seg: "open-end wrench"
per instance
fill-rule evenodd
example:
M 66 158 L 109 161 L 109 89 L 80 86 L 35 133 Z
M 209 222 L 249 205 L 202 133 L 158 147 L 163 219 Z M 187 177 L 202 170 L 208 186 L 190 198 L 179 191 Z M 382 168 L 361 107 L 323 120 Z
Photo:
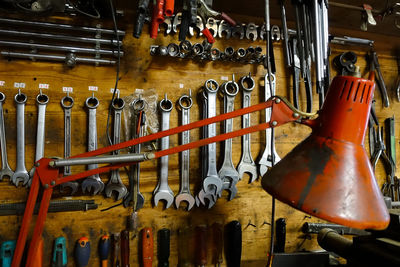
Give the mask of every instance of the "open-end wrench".
M 190 149 L 185 151 L 181 152 L 181 185 L 179 193 L 175 196 L 175 204 L 178 209 L 181 202 L 185 200 L 188 204 L 187 207 L 188 212 L 194 206 L 195 200 L 190 191 L 189 174 L 190 176 Z M 189 95 L 182 95 L 179 99 L 178 103 L 181 110 L 182 116 L 182 125 L 186 125 L 186 124 L 190 123 L 190 108 L 192 107 L 193 101 L 191 97 L 191 90 L 189 90 Z M 182 140 L 182 145 L 190 143 L 190 135 L 189 131 L 184 131 L 181 136 Z
M 254 181 L 258 178 L 257 167 L 252 157 L 251 152 L 251 147 L 250 134 L 242 135 L 242 154 L 241 159 L 237 168 L 241 180 L 243 177 L 244 173 L 250 174 L 250 183 Z M 249 73 L 249 75 L 245 76 L 240 79 L 240 84 L 243 90 L 243 99 L 242 106 L 243 108 L 251 106 L 251 93 L 255 86 L 254 80 Z M 242 116 L 242 128 L 250 127 L 250 114 L 246 114 Z
M 97 149 L 97 133 L 96 114 L 96 110 L 99 104 L 98 100 L 94 95 L 86 99 L 85 105 L 88 109 L 89 116 L 88 123 L 88 151 L 92 151 Z M 98 194 L 104 190 L 104 184 L 101 180 L 99 174 L 95 174 L 85 178 L 81 185 L 83 193 L 88 192 L 88 193 L 92 192 L 93 196 L 94 195 Z M 98 168 L 98 164 L 88 164 L 88 170 L 90 170 Z
M 203 190 L 207 193 L 211 193 L 215 195 L 222 190 L 222 180 L 219 178 L 217 170 L 216 147 L 216 143 L 212 143 L 208 145 L 207 170 L 207 175 L 203 182 Z M 214 80 L 210 79 L 205 82 L 205 92 L 207 96 L 207 114 L 208 118 L 215 117 L 216 115 L 216 101 L 218 89 L 219 88 L 218 83 Z M 216 127 L 215 123 L 211 123 L 208 127 L 207 137 L 210 138 L 216 136 Z
M 196 205 L 199 207 L 201 204 L 205 206 L 209 209 L 215 205 L 216 201 L 216 196 L 215 196 L 212 194 L 206 192 L 202 189 L 201 189 L 195 199 L 196 201 Z M 207 203 L 208 201 L 208 205 L 206 205 Z M 206 199 L 207 201 L 207 202 L 205 201 Z
M 165 208 L 169 208 L 173 202 L 174 198 L 174 195 L 168 184 L 168 155 L 160 158 L 161 167 L 160 174 L 160 178 L 156 188 L 153 194 L 154 198 L 154 205 L 157 206 L 160 200 L 165 200 L 166 204 Z M 173 107 L 172 101 L 168 99 L 166 94 L 165 98 L 160 101 L 159 106 L 161 113 L 161 131 L 169 130 L 170 113 Z M 169 149 L 169 136 L 161 138 L 161 150 Z
M 6 139 L 5 128 L 4 124 L 3 103 L 5 100 L 5 96 L 1 91 L 0 94 L 0 138 L 1 154 L 2 160 L 1 158 L 2 163 L 2 167 L 0 171 L 0 181 L 5 177 L 11 178 L 12 177 L 14 173 L 11 169 L 9 165 L 7 156 Z
M 37 133 L 36 136 L 36 145 L 35 162 L 39 161 L 40 159 L 44 157 L 45 135 L 45 116 L 47 104 L 49 100 L 48 96 L 42 93 L 41 89 L 39 95 L 37 95 L 36 100 L 38 107 Z M 29 174 L 31 178 L 28 183 L 30 187 L 31 180 L 33 177 L 35 169 L 35 167 L 33 167 L 30 172 Z
M 122 199 L 127 193 L 127 189 L 122 181 L 119 173 L 119 169 L 115 169 L 110 172 L 111 174 L 109 181 L 105 188 L 105 196 L 111 197 L 114 191 L 116 194 L 116 200 Z M 121 120 L 122 110 L 125 105 L 125 101 L 118 96 L 118 97 L 114 99 L 111 105 L 114 113 L 114 121 L 113 140 L 113 144 L 116 144 L 120 142 L 121 124 Z M 119 154 L 119 150 L 113 152 L 114 156 Z
M 19 182 L 22 182 L 23 186 L 27 184 L 29 180 L 29 175 L 26 169 L 25 164 L 25 124 L 24 119 L 25 105 L 28 97 L 19 90 L 18 94 L 14 98 L 16 105 L 17 127 L 17 158 L 16 169 L 11 179 L 12 183 L 18 186 Z
M 264 176 L 268 169 L 281 160 L 275 149 L 274 134 L 273 127 L 265 130 L 266 145 L 262 156 L 258 163 L 259 164 L 260 176 Z M 265 102 L 271 97 L 275 95 L 276 79 L 275 75 L 271 74 L 271 78 L 272 86 L 269 86 L 269 79 L 266 74 L 265 79 Z M 271 117 L 271 108 L 265 109 L 265 122 L 269 122 Z
M 218 173 L 219 177 L 223 182 L 223 190 L 229 190 L 230 192 L 229 200 L 232 200 L 235 196 L 237 192 L 236 184 L 239 180 L 239 174 L 236 169 L 232 161 L 232 139 L 227 139 L 224 143 L 224 160 L 221 168 Z M 224 112 L 226 113 L 234 111 L 234 103 L 235 97 L 239 91 L 239 86 L 234 80 L 234 75 L 232 81 L 225 83 L 221 86 L 223 91 L 224 99 Z M 229 119 L 224 121 L 224 133 L 233 132 L 233 119 Z M 222 191 L 218 194 L 221 198 Z
M 73 98 L 69 96 L 68 92 L 66 97 L 65 95 L 61 100 L 61 105 L 64 111 L 64 158 L 69 158 L 71 155 L 71 110 L 73 106 L 74 102 Z M 75 194 L 78 190 L 79 184 L 76 180 L 72 182 L 67 182 L 60 185 L 60 192 L 63 192 L 66 188 L 70 188 L 71 195 Z M 71 175 L 71 166 L 65 166 L 63 172 L 64 176 L 68 176 Z

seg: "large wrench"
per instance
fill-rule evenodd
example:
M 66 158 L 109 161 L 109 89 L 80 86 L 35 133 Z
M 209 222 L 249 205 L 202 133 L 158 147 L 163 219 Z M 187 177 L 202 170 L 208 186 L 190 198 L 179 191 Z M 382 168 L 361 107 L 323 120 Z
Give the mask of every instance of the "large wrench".
M 16 108 L 17 118 L 17 158 L 16 169 L 11 179 L 12 183 L 18 186 L 19 182 L 22 182 L 23 186 L 27 184 L 29 180 L 29 175 L 26 169 L 25 164 L 25 126 L 24 119 L 25 105 L 27 100 L 27 96 L 19 91 L 17 95 L 16 95 L 14 99 L 17 106 Z
M 208 154 L 207 161 L 208 165 L 207 176 L 203 182 L 203 190 L 207 193 L 211 193 L 217 195 L 222 189 L 222 180 L 219 178 L 217 170 L 216 147 L 216 143 L 212 143 L 208 145 Z M 210 79 L 205 82 L 205 90 L 207 97 L 207 112 L 208 118 L 215 117 L 216 115 L 216 101 L 218 89 L 219 88 L 218 83 L 214 80 Z M 216 125 L 217 124 L 213 123 L 208 126 L 208 138 L 216 136 Z
M 221 168 L 218 173 L 219 176 L 223 182 L 223 190 L 229 190 L 230 192 L 229 200 L 232 200 L 235 196 L 237 192 L 236 184 L 239 180 L 239 174 L 236 169 L 232 161 L 232 139 L 227 139 L 224 143 L 224 160 Z M 225 83 L 221 86 L 224 96 L 224 112 L 226 113 L 234 111 L 234 103 L 235 97 L 239 91 L 239 86 L 234 80 L 234 75 L 232 81 Z M 224 133 L 233 132 L 233 119 L 229 119 L 224 121 Z M 222 189 L 218 196 L 221 197 L 222 194 Z
M 244 173 L 250 174 L 250 183 L 258 178 L 257 167 L 252 157 L 251 152 L 251 147 L 250 134 L 242 135 L 242 154 L 240 162 L 237 168 L 241 180 L 243 177 Z M 249 75 L 245 76 L 240 79 L 240 84 L 243 90 L 243 99 L 242 106 L 243 108 L 251 106 L 251 93 L 255 86 L 254 79 Z M 242 116 L 242 129 L 250 127 L 250 114 L 246 114 Z
M 69 96 L 68 92 L 66 97 L 65 95 L 61 100 L 61 105 L 64 111 L 64 158 L 69 158 L 71 155 L 71 110 L 73 106 L 74 102 L 73 98 Z M 79 183 L 75 181 L 71 181 L 73 182 L 67 182 L 60 185 L 60 192 L 63 192 L 65 188 L 70 188 L 71 192 L 71 196 L 77 192 L 79 185 Z M 67 176 L 71 175 L 71 168 L 70 166 L 66 166 L 64 167 L 63 176 Z
M 166 201 L 166 208 L 169 208 L 173 202 L 174 198 L 174 195 L 168 184 L 168 155 L 160 158 L 161 167 L 160 174 L 160 178 L 156 188 L 153 194 L 154 196 L 154 203 L 156 207 L 161 199 Z M 170 113 L 173 107 L 172 102 L 168 99 L 166 94 L 165 98 L 160 101 L 159 106 L 161 113 L 161 131 L 167 130 L 169 129 Z M 169 149 L 169 136 L 161 138 L 161 150 Z
M 88 125 L 88 151 L 92 151 L 97 149 L 97 135 L 96 114 L 96 110 L 99 104 L 98 100 L 94 95 L 86 99 L 85 105 L 88 109 L 89 114 Z M 81 185 L 83 194 L 86 191 L 91 192 L 93 189 L 93 196 L 103 191 L 104 187 L 104 183 L 101 180 L 99 174 L 94 174 L 84 179 Z M 88 164 L 88 170 L 90 170 L 98 168 L 98 164 Z
M 11 179 L 14 173 L 11 169 L 9 165 L 7 156 L 6 139 L 5 128 L 4 124 L 3 103 L 5 100 L 5 96 L 1 91 L 0 94 L 0 138 L 1 154 L 2 160 L 1 158 L 2 163 L 2 167 L 0 171 L 0 182 L 5 176 Z
M 265 130 L 266 145 L 262 156 L 258 163 L 259 164 L 260 176 L 264 176 L 268 169 L 281 160 L 276 151 L 275 147 L 274 134 L 273 127 Z M 272 86 L 269 85 L 268 73 L 265 77 L 265 102 L 271 97 L 275 95 L 276 82 L 276 78 L 274 74 L 271 74 L 271 78 Z M 271 108 L 265 109 L 265 122 L 269 122 L 271 117 L 271 112 L 272 112 Z M 274 159 L 271 158 L 273 154 Z
M 184 201 L 188 202 L 187 208 L 188 212 L 194 206 L 195 200 L 190 191 L 189 175 L 190 173 L 190 149 L 185 151 L 181 152 L 181 187 L 179 192 L 175 198 L 175 204 L 178 209 L 181 202 Z M 193 101 L 191 97 L 191 91 L 189 91 L 189 95 L 184 95 L 180 97 L 178 102 L 181 110 L 182 116 L 182 125 L 186 125 L 186 124 L 190 123 L 190 108 L 192 107 Z M 184 131 L 181 136 L 182 140 L 182 145 L 190 143 L 190 135 L 189 131 Z
M 116 200 L 122 199 L 127 193 L 127 189 L 122 181 L 119 173 L 119 169 L 111 170 L 111 176 L 105 188 L 105 195 L 110 198 L 115 190 L 116 193 Z M 114 112 L 114 125 L 113 140 L 113 144 L 116 144 L 120 142 L 121 122 L 122 109 L 124 108 L 125 104 L 124 99 L 118 97 L 113 100 L 112 104 L 112 108 Z M 119 154 L 119 149 L 112 154 L 117 155 Z

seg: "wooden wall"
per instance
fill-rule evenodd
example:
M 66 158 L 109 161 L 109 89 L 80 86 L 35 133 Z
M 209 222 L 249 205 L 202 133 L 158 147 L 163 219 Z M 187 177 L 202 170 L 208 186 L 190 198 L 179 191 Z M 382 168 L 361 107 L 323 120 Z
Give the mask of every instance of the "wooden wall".
M 87 112 L 84 107 L 84 100 L 91 95 L 87 87 L 93 85 L 100 87 L 96 95 L 100 101 L 98 112 L 98 138 L 99 148 L 107 145 L 105 129 L 108 104 L 111 97 L 110 89 L 115 85 L 115 67 L 97 67 L 80 64 L 72 69 L 56 63 L 32 62 L 25 60 L 8 60 L 0 58 L 0 79 L 6 82 L 4 87 L 0 89 L 7 96 L 4 104 L 8 154 L 11 167 L 15 168 L 16 150 L 16 113 L 13 98 L 18 91 L 12 87 L 14 82 L 26 82 L 26 88 L 22 91 L 28 95 L 26 110 L 26 166 L 30 170 L 34 159 L 37 112 L 35 101 L 39 83 L 49 83 L 50 89 L 44 91 L 50 98 L 46 115 L 46 136 L 45 157 L 63 156 L 63 112 L 59 102 L 63 96 L 62 87 L 69 86 L 75 88 L 72 96 L 76 102 L 72 111 L 72 155 L 86 151 L 87 139 Z M 228 202 L 225 194 L 212 209 L 194 207 L 190 212 L 172 207 L 166 210 L 162 206 L 152 207 L 152 194 L 157 182 L 157 161 L 142 163 L 141 180 L 141 190 L 146 200 L 144 208 L 138 211 L 140 221 L 138 230 L 144 227 L 152 227 L 155 232 L 164 227 L 171 229 L 171 266 L 177 266 L 177 230 L 184 226 L 195 226 L 199 224 L 226 223 L 232 220 L 238 220 L 242 223 L 243 235 L 242 257 L 243 266 L 262 266 L 266 264 L 270 231 L 271 197 L 260 187 L 260 179 L 249 185 L 247 176 L 238 185 L 239 192 L 236 198 Z M 124 42 L 125 55 L 122 60 L 119 88 L 122 96 L 130 95 L 138 88 L 146 90 L 152 88 L 156 90 L 160 100 L 166 92 L 175 105 L 179 97 L 190 89 L 196 94 L 206 80 L 212 78 L 222 84 L 222 77 L 230 77 L 235 74 L 237 79 L 251 72 L 257 83 L 252 100 L 253 105 L 263 100 L 264 89 L 262 85 L 264 76 L 266 72 L 262 66 L 225 62 L 196 62 L 171 58 L 153 57 L 149 55 L 149 45 L 154 44 L 166 45 L 172 41 L 177 42 L 177 36 L 159 36 L 154 42 L 145 32 L 139 40 L 132 38 L 132 25 L 125 23 L 127 32 Z M 81 236 L 88 236 L 92 244 L 92 254 L 90 266 L 99 265 L 96 246 L 101 234 L 118 232 L 125 228 L 126 218 L 133 210 L 119 207 L 104 212 L 100 210 L 116 204 L 113 200 L 98 196 L 77 195 L 71 199 L 94 199 L 100 204 L 99 209 L 85 212 L 68 212 L 48 215 L 44 232 L 45 266 L 49 266 L 51 252 L 54 238 L 58 236 L 66 236 L 68 245 L 69 266 L 73 266 L 72 259 L 74 242 Z M 304 222 L 320 221 L 277 201 L 276 219 L 282 217 L 287 218 L 287 238 L 286 246 L 288 252 L 319 249 L 315 237 L 306 237 L 299 231 Z M 392 90 L 397 76 L 397 65 L 389 50 L 378 50 L 382 70 L 391 98 L 391 108 L 382 109 L 380 93 L 376 93 L 378 117 L 381 121 L 399 111 L 400 106 Z M 291 124 L 276 129 L 276 144 L 278 153 L 282 157 L 310 133 L 307 127 Z M 281 44 L 276 43 L 275 52 L 277 71 L 277 94 L 291 98 L 290 93 L 291 79 L 289 71 L 285 69 Z M 15 239 L 22 220 L 21 216 L 2 216 L 0 220 L 0 241 Z M 28 190 L 24 188 L 16 188 L 3 180 L 0 184 L 0 198 L 2 202 L 25 201 Z M 190 175 L 192 192 L 197 193 L 195 189 L 201 181 L 198 148 L 191 151 L 191 171 Z M 179 174 L 178 155 L 174 155 L 170 157 L 169 172 L 169 181 L 172 189 L 176 195 L 179 188 Z M 246 40 L 217 40 L 215 46 L 221 48 L 230 45 L 236 48 L 260 45 L 264 47 L 264 43 L 259 41 L 250 43 Z M 351 50 L 357 52 L 362 73 L 366 73 L 364 56 L 366 52 L 356 47 L 337 47 L 332 48 L 332 58 L 340 52 Z M 264 146 L 264 138 L 262 133 L 256 133 L 251 135 L 252 145 L 252 154 L 255 159 L 262 153 Z M 138 239 L 135 232 L 131 234 L 131 266 L 138 266 Z M 233 160 L 236 165 L 241 157 L 241 139 L 236 137 L 233 141 Z M 194 104 L 191 110 L 192 121 L 200 118 L 198 101 L 194 97 Z M 178 126 L 178 111 L 174 108 L 172 112 L 171 127 Z M 386 45 L 393 39 L 384 36 L 374 35 L 374 39 Z M 250 118 L 253 124 L 262 121 L 263 114 L 255 114 Z M 171 146 L 178 145 L 178 136 L 172 136 L 170 142 Z M 241 96 L 237 95 L 235 105 L 235 109 L 241 107 Z M 199 138 L 199 131 L 192 131 L 191 136 L 192 140 Z M 235 119 L 234 129 L 240 128 L 241 123 L 240 119 Z M 58 193 L 53 199 L 70 199 Z M 110 175 L 102 174 L 102 180 L 106 183 Z M 384 173 L 379 165 L 378 178 Z M 219 98 L 218 105 L 218 113 L 223 102 Z M 399 125 L 396 120 L 396 127 L 397 141 Z M 336 28 L 335 32 L 349 33 Z M 129 182 L 123 173 L 126 186 Z M 83 169 L 73 168 L 74 173 Z M 314 111 L 318 103 L 314 100 Z

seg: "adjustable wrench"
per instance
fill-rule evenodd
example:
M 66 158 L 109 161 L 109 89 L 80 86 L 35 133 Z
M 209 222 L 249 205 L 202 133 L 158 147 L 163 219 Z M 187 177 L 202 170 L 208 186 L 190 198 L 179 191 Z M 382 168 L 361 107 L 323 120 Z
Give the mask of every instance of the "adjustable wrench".
M 227 139 L 224 143 L 224 160 L 221 168 L 218 173 L 219 176 L 223 182 L 223 190 L 229 190 L 230 192 L 229 200 L 232 200 L 235 196 L 237 192 L 236 184 L 239 180 L 239 174 L 235 168 L 232 159 L 232 139 Z M 239 87 L 235 80 L 233 75 L 232 81 L 224 83 L 221 87 L 224 95 L 224 112 L 226 113 L 234 111 L 234 103 L 235 97 L 239 91 Z M 233 132 L 233 119 L 229 119 L 224 121 L 224 133 Z M 222 194 L 222 189 L 218 196 L 221 197 Z
M 215 195 L 222 190 L 222 180 L 219 178 L 217 170 L 216 147 L 216 143 L 212 143 L 208 145 L 207 170 L 207 175 L 203 182 L 203 190 L 207 193 L 211 193 Z M 219 86 L 215 80 L 210 79 L 205 82 L 205 90 L 207 97 L 207 114 L 208 118 L 215 117 L 216 115 L 216 99 Z M 216 127 L 215 123 L 211 123 L 213 124 L 208 125 L 207 137 L 210 138 L 216 136 Z
M 269 167 L 271 167 L 275 164 L 281 160 L 275 149 L 274 134 L 273 127 L 265 130 L 266 145 L 262 156 L 258 163 L 259 164 L 260 174 L 263 177 L 267 171 Z M 265 102 L 271 97 L 275 95 L 276 79 L 275 75 L 271 74 L 272 87 L 269 84 L 268 73 L 265 77 Z M 271 117 L 271 112 L 272 112 L 271 108 L 265 109 L 265 122 L 269 122 Z M 272 160 L 272 154 L 274 158 Z
M 248 173 L 251 177 L 250 179 L 250 183 L 258 178 L 257 167 L 252 157 L 251 153 L 251 149 L 250 134 L 242 135 L 242 154 L 240 162 L 237 168 L 239 175 L 240 179 L 242 179 L 244 173 Z M 249 75 L 245 76 L 240 79 L 240 84 L 243 90 L 243 99 L 242 106 L 243 108 L 251 106 L 251 93 L 255 86 L 254 80 L 249 73 Z M 246 128 L 250 127 L 250 114 L 246 114 L 242 116 L 242 128 Z
M 119 169 L 115 169 L 110 172 L 111 174 L 109 181 L 105 188 L 105 195 L 110 198 L 115 190 L 116 193 L 116 200 L 122 199 L 127 193 L 127 189 L 122 181 L 119 173 Z M 120 142 L 121 122 L 122 109 L 124 108 L 125 104 L 124 100 L 118 96 L 118 97 L 114 99 L 111 105 L 114 113 L 114 121 L 113 140 L 113 144 L 117 144 Z M 119 150 L 113 152 L 114 156 L 119 154 Z
M 15 98 L 16 107 L 17 121 L 17 158 L 16 169 L 11 179 L 12 183 L 18 186 L 19 182 L 22 182 L 23 186 L 27 184 L 29 180 L 29 175 L 26 169 L 25 164 L 25 129 L 24 116 L 25 104 L 27 100 L 27 96 L 19 91 Z
M 156 188 L 153 194 L 154 196 L 154 203 L 156 207 L 161 199 L 166 201 L 166 208 L 169 208 L 173 202 L 174 198 L 174 195 L 168 184 L 168 155 L 160 158 L 161 167 L 160 174 L 160 178 Z M 170 113 L 173 107 L 172 102 L 168 99 L 166 94 L 165 98 L 160 101 L 159 106 L 161 113 L 161 131 L 167 130 L 169 129 Z M 161 138 L 161 150 L 169 149 L 169 136 Z
M 68 92 L 66 97 L 65 95 L 61 100 L 61 105 L 64 111 L 64 158 L 69 158 L 71 155 L 71 110 L 73 106 L 74 102 L 73 98 L 69 96 Z M 75 194 L 77 192 L 79 185 L 79 183 L 75 181 L 71 182 L 67 182 L 60 185 L 60 192 L 64 192 L 65 188 L 70 188 L 71 190 L 71 195 Z M 67 176 L 71 175 L 71 168 L 70 166 L 66 166 L 64 167 L 63 176 Z
M 99 104 L 98 100 L 94 95 L 86 99 L 85 105 L 88 109 L 89 114 L 88 125 L 88 151 L 92 151 L 97 149 L 97 135 L 96 114 L 96 110 Z M 81 185 L 83 194 L 86 190 L 88 193 L 93 190 L 92 194 L 95 195 L 103 191 L 104 187 L 104 183 L 101 180 L 99 174 L 95 174 L 85 178 Z M 88 170 L 94 169 L 98 168 L 98 164 L 88 164 Z
M 14 173 L 11 169 L 9 165 L 7 156 L 6 139 L 5 128 L 4 124 L 3 103 L 5 100 L 5 96 L 1 91 L 0 93 L 0 138 L 1 154 L 2 160 L 1 158 L 2 163 L 2 167 L 0 171 L 0 181 L 2 180 L 4 176 L 5 176 L 11 179 Z
M 190 191 L 189 175 L 190 173 L 190 149 L 185 151 L 181 152 L 181 187 L 179 192 L 175 198 L 175 204 L 178 209 L 181 202 L 185 200 L 188 204 L 187 208 L 188 212 L 195 204 L 195 200 Z M 191 97 L 191 91 L 189 91 L 189 95 L 184 95 L 180 97 L 178 102 L 181 110 L 182 116 L 182 125 L 186 125 L 186 124 L 190 123 L 190 108 L 192 107 L 193 101 Z M 189 131 L 184 131 L 181 136 L 182 140 L 182 145 L 190 143 L 190 135 Z

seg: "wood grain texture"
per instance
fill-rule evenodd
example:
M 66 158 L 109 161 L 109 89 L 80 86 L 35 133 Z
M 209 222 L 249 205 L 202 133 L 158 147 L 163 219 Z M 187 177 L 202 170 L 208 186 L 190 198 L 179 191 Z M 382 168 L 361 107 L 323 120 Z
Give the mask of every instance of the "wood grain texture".
M 38 93 L 38 83 L 50 83 L 50 89 L 44 91 L 50 98 L 46 115 L 46 138 L 45 157 L 63 156 L 63 114 L 60 101 L 63 96 L 62 86 L 70 86 L 74 88 L 73 96 L 75 103 L 72 113 L 72 155 L 86 151 L 87 141 L 87 113 L 84 107 L 84 100 L 91 95 L 87 86 L 96 85 L 100 89 L 95 95 L 101 100 L 98 109 L 98 139 L 99 147 L 107 146 L 106 131 L 106 120 L 109 101 L 111 97 L 110 89 L 115 85 L 115 68 L 79 65 L 71 69 L 56 63 L 32 62 L 21 60 L 6 61 L 3 57 L 0 61 L 0 80 L 6 81 L 6 86 L 0 90 L 5 93 L 7 99 L 4 104 L 8 154 L 11 167 L 15 168 L 16 150 L 16 132 L 14 96 L 18 91 L 12 87 L 14 82 L 26 82 L 26 88 L 22 91 L 28 95 L 26 110 L 26 165 L 29 170 L 33 164 L 35 144 L 37 109 L 34 99 Z M 177 266 L 177 230 L 182 227 L 219 222 L 224 224 L 232 220 L 239 220 L 243 227 L 243 239 L 242 254 L 243 266 L 265 266 L 269 246 L 271 203 L 271 197 L 260 187 L 260 179 L 248 185 L 248 176 L 238 183 L 239 195 L 228 203 L 225 194 L 211 210 L 196 208 L 189 212 L 171 207 L 166 211 L 162 205 L 153 208 L 151 200 L 152 194 L 157 182 L 157 161 L 142 163 L 141 182 L 141 189 L 146 200 L 144 208 L 139 211 L 139 230 L 144 227 L 152 227 L 154 232 L 165 227 L 171 229 L 171 266 Z M 266 72 L 262 66 L 249 65 L 227 62 L 196 62 L 149 56 L 149 48 L 151 44 L 166 45 L 171 42 L 177 42 L 177 36 L 159 36 L 155 41 L 150 39 L 146 31 L 138 41 L 131 36 L 132 26 L 126 17 L 125 25 L 128 31 L 123 43 L 125 55 L 122 61 L 119 88 L 122 96 L 130 95 L 138 88 L 145 90 L 155 88 L 160 100 L 166 92 L 175 105 L 179 97 L 190 89 L 196 94 L 207 79 L 214 79 L 221 83 L 221 76 L 229 77 L 234 73 L 238 78 L 251 72 L 256 81 L 257 85 L 253 93 L 252 104 L 263 101 L 263 78 Z M 67 238 L 69 262 L 72 262 L 74 242 L 81 236 L 88 236 L 92 244 L 92 255 L 89 266 L 98 266 L 97 243 L 102 234 L 122 231 L 126 224 L 126 218 L 133 210 L 119 207 L 103 212 L 100 210 L 116 204 L 112 199 L 107 199 L 102 196 L 83 196 L 79 195 L 72 198 L 95 199 L 100 205 L 99 210 L 83 212 L 68 212 L 48 215 L 44 232 L 45 266 L 49 266 L 51 252 L 54 238 L 61 235 Z M 315 236 L 308 238 L 301 233 L 300 228 L 304 222 L 320 221 L 279 202 L 277 206 L 276 218 L 283 217 L 287 219 L 287 252 L 318 249 Z M 375 94 L 377 110 L 380 121 L 398 112 L 400 107 L 392 89 L 398 74 L 396 62 L 388 50 L 378 50 L 382 70 L 391 98 L 391 107 L 383 110 L 379 91 Z M 291 124 L 276 129 L 276 144 L 278 153 L 282 157 L 309 134 L 310 130 L 304 126 Z M 275 46 L 275 53 L 277 69 L 277 94 L 291 98 L 291 73 L 285 69 L 281 44 Z M 22 217 L 18 216 L 0 217 L 0 240 L 16 239 Z M 28 189 L 13 187 L 6 181 L 1 181 L 0 186 L 2 202 L 17 201 L 25 201 Z M 200 182 L 199 150 L 194 148 L 191 152 L 191 170 L 190 175 L 192 192 L 196 192 Z M 175 194 L 179 191 L 179 155 L 171 155 L 169 163 L 169 182 Z M 260 42 L 249 43 L 245 40 L 218 40 L 215 46 L 221 48 L 231 45 L 235 48 L 260 45 L 264 48 L 264 43 Z M 264 149 L 263 133 L 251 134 L 253 158 L 258 158 Z M 361 70 L 365 76 L 366 72 L 365 51 L 336 46 L 332 50 L 332 58 L 339 53 L 351 49 L 357 53 Z M 138 266 L 138 240 L 137 233 L 132 233 L 131 244 L 131 266 Z M 236 137 L 233 141 L 233 163 L 238 164 L 241 153 L 241 139 Z M 194 97 L 194 104 L 191 110 L 191 121 L 200 119 L 198 99 Z M 179 126 L 178 111 L 174 108 L 171 115 L 171 127 Z M 385 47 L 392 41 L 392 37 L 386 38 L 380 35 L 374 35 Z M 253 124 L 262 121 L 264 115 L 256 113 L 250 117 Z M 382 183 L 383 169 L 379 162 L 377 176 Z M 178 136 L 172 136 L 170 142 L 171 146 L 178 145 Z M 234 119 L 234 129 L 241 128 L 241 119 Z M 241 96 L 237 95 L 234 108 L 241 107 Z M 199 130 L 191 132 L 192 141 L 199 138 Z M 70 198 L 55 192 L 53 199 Z M 217 114 L 221 111 L 222 100 L 218 99 Z M 396 121 L 396 143 L 398 138 L 399 121 Z M 101 174 L 104 183 L 108 180 L 109 174 Z M 301 93 L 301 105 L 305 106 L 305 95 Z M 317 107 L 317 97 L 314 93 L 314 111 Z M 122 171 L 124 184 L 128 183 L 126 174 Z M 74 167 L 72 172 L 78 172 L 84 168 Z M 218 152 L 222 147 L 218 144 Z

